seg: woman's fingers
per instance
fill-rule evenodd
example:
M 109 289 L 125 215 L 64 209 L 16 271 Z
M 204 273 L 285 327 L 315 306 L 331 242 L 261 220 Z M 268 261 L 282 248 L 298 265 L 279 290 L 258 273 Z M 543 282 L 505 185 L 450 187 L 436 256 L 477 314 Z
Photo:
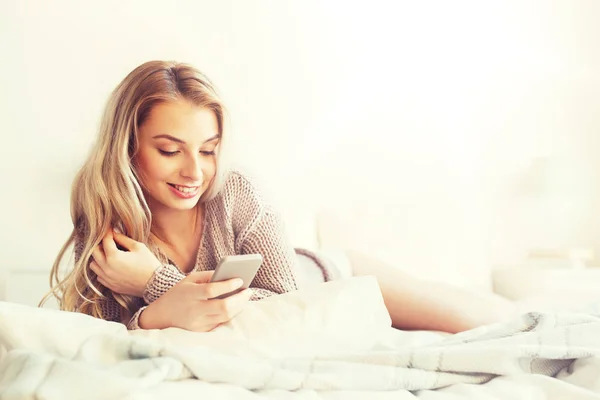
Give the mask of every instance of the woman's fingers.
M 110 289 L 110 287 L 109 287 L 107 282 L 99 276 L 98 277 L 98 281 L 101 285 Z
M 223 299 L 215 299 L 206 301 L 207 312 L 211 318 L 211 322 L 213 321 L 219 323 L 227 322 L 240 313 L 251 297 L 251 290 L 246 289 L 240 292 Z
M 233 279 L 216 282 L 210 282 L 199 285 L 199 294 L 201 298 L 206 300 L 215 298 L 222 295 L 229 293 L 238 289 L 243 285 L 243 280 L 239 278 L 235 278 Z
M 102 268 L 97 262 L 91 260 L 90 265 L 90 269 L 95 273 L 97 277 L 99 282 L 104 286 L 106 286 L 106 283 L 104 279 L 105 278 L 105 274 Z
M 92 254 L 93 259 L 100 265 L 103 266 L 106 262 L 106 257 L 103 250 L 101 243 L 100 245 L 96 246 L 93 251 Z
M 110 229 L 104 237 L 102 241 L 102 246 L 106 256 L 109 257 L 117 251 L 118 249 L 115 242 L 113 238 L 113 233 Z
M 135 250 L 139 245 L 140 243 L 136 241 L 121 233 L 114 231 L 112 231 L 112 236 L 115 242 L 129 251 Z
M 191 272 L 185 279 L 184 277 L 184 281 L 187 281 L 200 284 L 209 283 L 214 273 L 214 271 L 198 271 L 194 272 Z
M 209 299 L 241 288 L 243 284 L 239 278 L 226 281 L 201 283 L 203 280 L 210 279 L 211 272 L 195 272 L 190 274 L 163 295 L 149 305 L 142 315 L 141 324 L 146 329 L 169 327 L 177 327 L 193 331 L 205 332 L 213 329 L 217 326 L 230 320 L 241 312 L 253 293 L 251 289 L 245 289 L 224 299 Z
M 105 278 L 106 278 L 105 273 L 101 266 L 99 265 L 95 261 L 91 261 L 90 264 L 90 269 L 96 274 L 98 282 L 103 286 L 108 288 L 112 290 L 108 282 Z
M 97 276 L 101 275 L 102 271 L 102 270 L 96 261 L 91 261 L 90 264 L 90 268 Z

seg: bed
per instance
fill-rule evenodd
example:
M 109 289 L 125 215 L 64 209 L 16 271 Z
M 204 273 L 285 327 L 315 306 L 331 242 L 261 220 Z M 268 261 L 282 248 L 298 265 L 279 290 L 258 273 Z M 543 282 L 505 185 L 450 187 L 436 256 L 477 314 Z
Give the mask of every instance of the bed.
M 85 315 L 0 301 L 0 399 L 166 399 L 225 398 L 248 399 L 471 399 L 600 399 L 600 309 L 594 304 L 578 311 L 559 313 L 528 313 L 509 321 L 454 335 L 431 332 L 404 332 L 393 329 L 375 279 L 371 277 L 354 277 L 316 285 L 252 304 L 231 322 L 208 333 L 194 333 L 172 328 L 161 331 L 127 331 L 123 325 L 99 320 Z

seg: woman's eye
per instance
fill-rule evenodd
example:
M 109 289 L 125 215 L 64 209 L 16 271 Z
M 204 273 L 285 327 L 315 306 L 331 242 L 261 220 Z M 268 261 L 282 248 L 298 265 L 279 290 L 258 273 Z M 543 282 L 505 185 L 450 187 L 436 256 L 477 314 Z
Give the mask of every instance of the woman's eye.
M 159 151 L 162 155 L 167 156 L 173 156 L 177 154 L 179 152 L 177 151 L 167 151 L 159 149 Z
M 201 150 L 200 153 L 206 156 L 210 156 L 215 155 L 215 151 L 214 150 L 212 151 L 207 151 Z

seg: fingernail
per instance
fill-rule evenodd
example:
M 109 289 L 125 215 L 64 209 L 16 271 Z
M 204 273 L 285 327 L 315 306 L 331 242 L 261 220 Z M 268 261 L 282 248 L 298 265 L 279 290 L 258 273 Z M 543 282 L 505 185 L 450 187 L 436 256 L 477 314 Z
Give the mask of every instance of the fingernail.
M 233 283 L 237 289 L 238 288 L 241 287 L 243 284 L 244 283 L 242 279 L 238 278 L 235 278 Z

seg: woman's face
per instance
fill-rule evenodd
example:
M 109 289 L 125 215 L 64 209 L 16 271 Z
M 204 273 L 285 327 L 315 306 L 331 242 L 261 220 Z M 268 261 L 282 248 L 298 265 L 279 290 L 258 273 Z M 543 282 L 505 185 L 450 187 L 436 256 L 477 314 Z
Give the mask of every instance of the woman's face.
M 184 100 L 176 100 L 157 104 L 151 110 L 147 119 L 139 128 L 139 148 L 133 162 L 142 184 L 150 207 L 153 212 L 159 209 L 189 210 L 196 206 L 201 195 L 206 191 L 215 175 L 216 165 L 216 155 L 220 138 L 217 118 L 212 110 L 194 105 Z

